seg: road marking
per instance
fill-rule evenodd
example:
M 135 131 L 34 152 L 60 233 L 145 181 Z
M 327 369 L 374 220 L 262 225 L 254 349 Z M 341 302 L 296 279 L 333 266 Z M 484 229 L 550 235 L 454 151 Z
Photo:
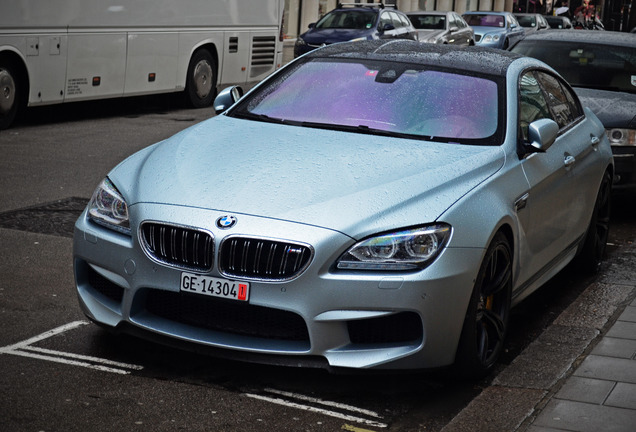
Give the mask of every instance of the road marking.
M 370 430 L 357 427 L 350 425 L 346 424 L 342 426 L 341 429 L 344 430 L 351 432 L 375 432 Z
M 360 417 L 357 414 L 362 414 L 379 419 L 383 418 L 373 411 L 358 408 L 350 405 L 318 399 L 303 395 L 271 389 L 265 389 L 263 391 L 288 398 L 284 399 L 280 397 L 272 397 L 259 394 L 249 393 L 244 393 L 245 396 L 252 398 L 284 406 L 321 414 L 340 419 L 379 428 L 386 428 L 388 425 L 377 420 Z M 295 402 L 294 400 L 302 401 L 333 408 L 337 408 L 346 412 L 350 412 L 357 415 L 354 415 L 315 406 Z
M 58 327 L 26 340 L 0 348 L 0 354 L 8 354 L 87 368 L 100 371 L 125 375 L 137 370 L 142 370 L 143 366 L 113 361 L 96 357 L 59 351 L 33 346 L 36 343 L 51 337 L 77 328 L 90 323 L 86 321 L 76 321 Z M 250 393 L 243 393 L 244 396 L 284 406 L 321 414 L 351 422 L 379 428 L 387 428 L 387 424 L 381 422 L 382 417 L 373 411 L 356 407 L 351 405 L 320 399 L 304 395 L 270 388 L 262 390 L 274 396 Z M 357 432 L 373 432 L 345 424 L 342 429 Z M 296 401 L 310 403 L 318 406 L 307 405 Z M 319 407 L 320 406 L 332 408 L 340 411 Z M 365 418 L 360 416 L 366 416 L 371 418 Z
M 117 362 L 96 357 L 64 352 L 47 349 L 33 346 L 32 345 L 43 340 L 51 337 L 79 327 L 83 325 L 90 324 L 86 321 L 75 321 L 48 331 L 29 339 L 15 344 L 0 348 L 0 354 L 7 354 L 31 358 L 87 368 L 101 371 L 119 374 L 129 374 L 133 371 L 143 369 L 143 367 L 138 365 Z

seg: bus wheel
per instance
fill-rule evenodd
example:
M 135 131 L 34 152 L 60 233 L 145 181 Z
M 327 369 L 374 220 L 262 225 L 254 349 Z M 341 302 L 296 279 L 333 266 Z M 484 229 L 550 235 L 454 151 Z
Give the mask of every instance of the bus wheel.
M 17 76 L 10 63 L 0 63 L 0 130 L 8 128 L 15 118 L 19 106 L 18 83 Z
M 211 105 L 216 94 L 216 63 L 213 57 L 208 50 L 202 49 L 194 53 L 190 61 L 188 69 L 185 92 L 187 101 L 192 107 L 197 108 L 207 107 Z

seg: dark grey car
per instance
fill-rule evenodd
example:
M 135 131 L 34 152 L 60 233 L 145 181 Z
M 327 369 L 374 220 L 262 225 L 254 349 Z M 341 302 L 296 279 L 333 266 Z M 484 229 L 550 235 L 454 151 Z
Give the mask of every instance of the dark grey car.
M 540 59 L 557 70 L 573 87 L 584 105 L 592 109 L 602 122 L 610 139 L 616 165 L 615 188 L 631 188 L 636 190 L 636 34 L 606 31 L 602 32 L 587 30 L 548 30 L 529 35 L 515 46 L 512 51 Z
M 473 30 L 459 14 L 451 11 L 429 11 L 427 12 L 421 11 L 407 13 L 408 17 L 418 33 L 418 40 L 422 42 L 444 44 L 450 44 L 464 46 L 473 46 L 475 43 Z

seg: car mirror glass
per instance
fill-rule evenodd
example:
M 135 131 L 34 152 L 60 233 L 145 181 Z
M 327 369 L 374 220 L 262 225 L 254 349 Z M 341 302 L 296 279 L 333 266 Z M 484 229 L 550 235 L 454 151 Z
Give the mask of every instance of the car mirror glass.
M 236 102 L 243 96 L 243 89 L 239 86 L 232 86 L 227 88 L 226 88 L 219 93 L 215 99 L 214 103 L 214 107 L 216 114 L 219 114 L 227 109 Z

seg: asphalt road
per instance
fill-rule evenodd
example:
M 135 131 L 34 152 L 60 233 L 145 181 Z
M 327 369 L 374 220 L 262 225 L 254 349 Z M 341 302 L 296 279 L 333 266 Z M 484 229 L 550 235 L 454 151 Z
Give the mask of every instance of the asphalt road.
M 457 382 L 442 373 L 331 375 L 323 371 L 238 363 L 179 351 L 127 337 L 116 337 L 89 323 L 79 309 L 73 286 L 71 226 L 98 183 L 113 166 L 135 151 L 171 135 L 214 114 L 211 110 L 180 110 L 169 97 L 150 97 L 30 109 L 28 118 L 0 135 L 0 352 L 0 431 L 177 431 L 259 431 L 263 430 L 352 431 L 438 431 L 491 382 L 493 376 L 476 383 Z M 587 287 L 591 281 L 568 269 L 514 310 L 507 350 L 494 374 L 503 369 Z M 608 262 L 627 240 L 634 238 L 634 200 L 620 195 L 615 200 L 614 224 Z

